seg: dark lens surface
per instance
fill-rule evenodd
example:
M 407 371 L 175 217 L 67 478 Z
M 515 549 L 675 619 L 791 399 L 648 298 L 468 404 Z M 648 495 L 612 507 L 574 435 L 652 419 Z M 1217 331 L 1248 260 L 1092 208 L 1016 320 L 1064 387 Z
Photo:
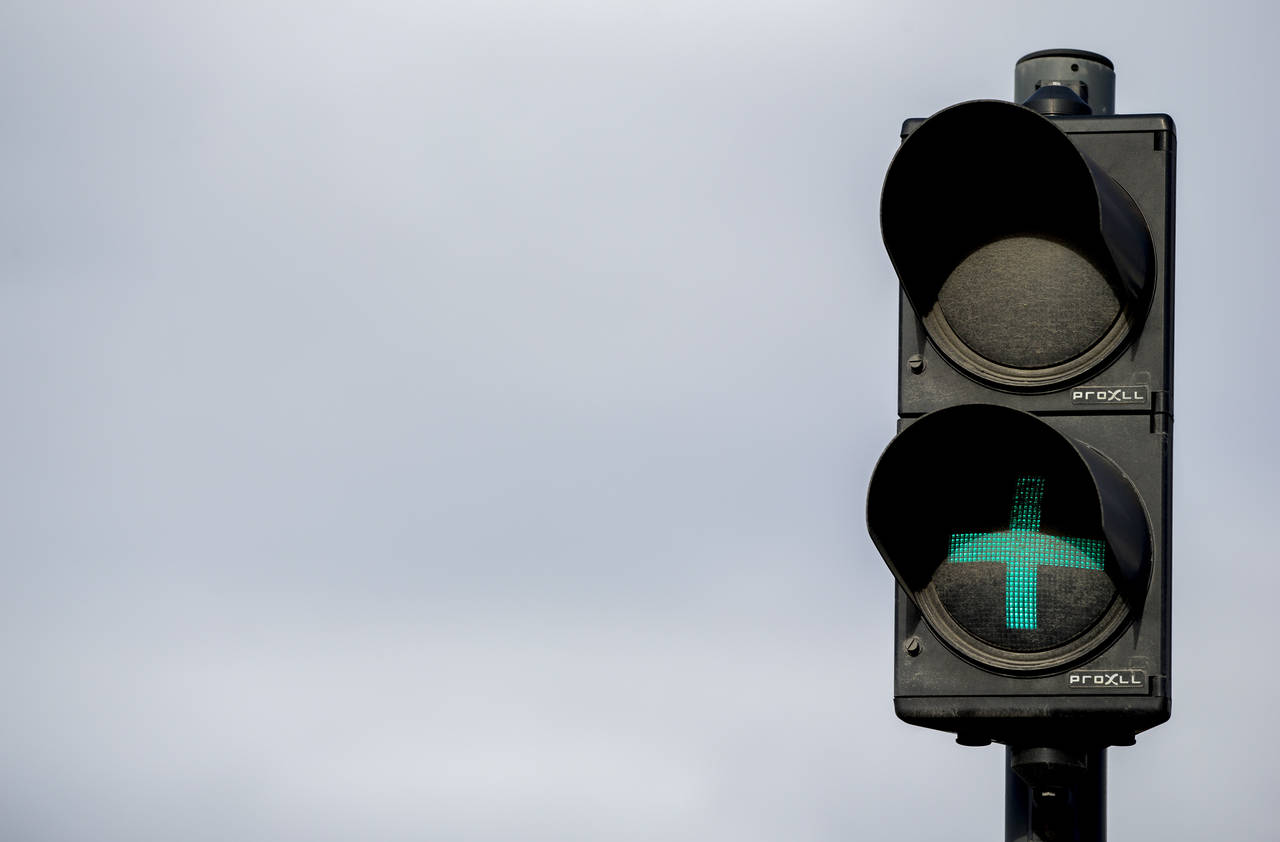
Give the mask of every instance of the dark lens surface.
M 972 530 L 956 530 L 950 535 L 946 559 L 934 573 L 932 584 L 943 607 L 964 630 L 992 646 L 1015 652 L 1037 652 L 1061 646 L 1091 628 L 1115 600 L 1117 591 L 1106 569 L 1106 547 L 1101 535 L 1073 534 L 1046 524 L 1045 495 L 1047 482 L 1044 476 L 1023 475 L 1012 479 L 1012 493 L 998 525 L 991 520 Z
M 1105 335 L 1121 311 L 1121 305 L 1108 281 L 1084 255 L 1060 242 L 1040 237 L 1017 236 L 1000 239 L 978 248 L 961 261 L 939 290 L 936 307 L 959 339 L 979 355 L 1002 365 L 1021 368 L 1039 368 L 1060 364 L 1083 354 Z

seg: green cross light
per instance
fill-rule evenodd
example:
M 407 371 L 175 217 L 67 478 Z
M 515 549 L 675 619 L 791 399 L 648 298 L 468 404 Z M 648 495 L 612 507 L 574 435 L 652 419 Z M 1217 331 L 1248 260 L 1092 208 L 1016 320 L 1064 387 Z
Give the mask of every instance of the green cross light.
M 1097 570 L 1104 570 L 1105 544 L 1103 540 L 1053 536 L 1039 531 L 1045 483 L 1044 477 L 1023 476 L 1017 478 L 1008 531 L 980 533 L 956 533 L 951 535 L 946 561 L 950 563 L 971 562 L 1002 563 L 1006 565 L 1006 624 L 1009 629 L 1035 629 L 1037 622 L 1037 575 L 1039 565 L 1052 565 Z

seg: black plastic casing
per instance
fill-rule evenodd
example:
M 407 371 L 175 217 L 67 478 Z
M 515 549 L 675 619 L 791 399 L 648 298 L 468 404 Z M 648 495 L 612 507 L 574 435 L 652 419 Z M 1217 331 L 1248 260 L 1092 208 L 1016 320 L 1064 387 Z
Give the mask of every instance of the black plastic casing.
M 1122 187 L 1142 211 L 1154 247 L 1155 264 L 1149 308 L 1133 335 L 1109 360 L 1075 382 L 1032 393 L 979 381 L 952 364 L 934 345 L 905 293 L 900 294 L 899 432 L 925 413 L 962 403 L 998 404 L 1031 413 L 1059 432 L 1100 451 L 1119 467 L 1137 490 L 1148 517 L 1152 540 L 1151 579 L 1144 603 L 1126 628 L 1102 652 L 1056 673 L 1032 676 L 1003 674 L 962 657 L 939 638 L 901 587 L 896 588 L 894 697 L 897 716 L 912 724 L 955 733 L 961 743 L 1071 741 L 1097 746 L 1131 744 L 1135 734 L 1168 720 L 1171 708 L 1171 532 L 1175 127 L 1168 114 L 1049 117 L 1077 147 Z M 1082 670 L 1094 675 L 1119 674 L 1124 682 L 1141 670 L 1142 683 L 1081 687 L 1070 680 Z M 904 140 L 925 121 L 911 118 L 901 128 Z M 1122 389 L 1121 401 L 1107 398 Z

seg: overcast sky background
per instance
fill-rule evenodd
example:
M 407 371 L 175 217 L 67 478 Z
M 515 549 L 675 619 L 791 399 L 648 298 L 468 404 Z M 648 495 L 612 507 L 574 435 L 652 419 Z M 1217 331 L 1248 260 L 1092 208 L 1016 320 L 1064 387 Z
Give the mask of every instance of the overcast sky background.
M 1014 62 L 1024 53 L 1062 45 L 1102 52 L 1116 63 L 1119 112 L 1170 112 L 1179 125 L 1174 720 L 1109 755 L 1112 839 L 1275 839 L 1277 504 L 1277 405 L 1268 344 L 1276 332 L 1275 5 L 1015 2 L 432 1 L 129 3 L 8 0 L 0 11 L 0 376 L 3 391 L 0 628 L 0 837 L 9 840 L 444 840 L 991 840 L 1002 832 L 1003 749 L 957 747 L 949 736 L 900 724 L 891 712 L 892 579 L 866 536 L 862 502 L 872 465 L 895 428 L 896 279 L 879 239 L 878 192 L 903 121 L 969 98 L 1011 98 Z

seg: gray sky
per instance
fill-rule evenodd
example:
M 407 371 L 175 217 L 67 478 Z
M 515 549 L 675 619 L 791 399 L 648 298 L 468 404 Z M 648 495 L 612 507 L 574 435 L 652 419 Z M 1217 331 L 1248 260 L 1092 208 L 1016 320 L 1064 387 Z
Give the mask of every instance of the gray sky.
M 863 496 L 872 465 L 893 431 L 896 280 L 878 236 L 879 188 L 903 121 L 973 97 L 1010 98 L 1016 58 L 1047 46 L 1094 49 L 1116 62 L 1120 112 L 1170 112 L 1179 124 L 1174 720 L 1111 754 L 1110 823 L 1113 839 L 1273 839 L 1277 679 L 1254 649 L 1271 639 L 1276 588 L 1277 401 L 1261 368 L 1278 300 L 1271 249 L 1278 226 L 1270 45 L 1280 17 L 1268 4 L 1031 3 L 706 2 L 371 2 L 77 3 L 13 0 L 0 11 L 0 375 L 7 422 L 0 438 L 4 716 L 0 721 L 0 837 L 17 840 L 733 840 L 992 839 L 1001 832 L 1003 755 L 897 722 L 891 710 L 892 580 L 864 533 Z

